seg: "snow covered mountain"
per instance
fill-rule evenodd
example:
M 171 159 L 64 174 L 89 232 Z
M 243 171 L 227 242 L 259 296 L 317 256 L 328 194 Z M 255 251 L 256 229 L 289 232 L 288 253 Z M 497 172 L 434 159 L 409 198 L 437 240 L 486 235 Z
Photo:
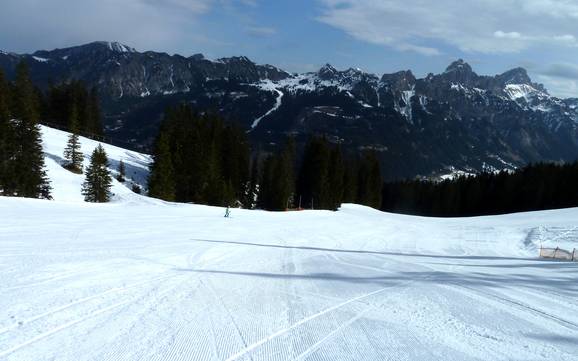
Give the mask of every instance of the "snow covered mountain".
M 122 44 L 106 42 L 97 42 L 77 47 L 36 52 L 29 55 L 0 53 L 0 65 L 11 77 L 18 61 L 25 60 L 30 64 L 33 80 L 44 87 L 51 80 L 80 79 L 98 88 L 102 97 L 108 134 L 147 149 L 154 137 L 166 106 L 186 101 L 203 110 L 214 110 L 237 122 L 248 131 L 252 142 L 263 149 L 274 148 L 283 142 L 288 133 L 296 136 L 298 144 L 303 144 L 311 133 L 322 133 L 352 154 L 365 149 L 374 149 L 379 153 L 385 177 L 389 179 L 448 173 L 453 171 L 474 172 L 485 169 L 513 168 L 530 162 L 543 161 L 572 161 L 578 158 L 578 99 L 561 99 L 551 96 L 543 86 L 532 82 L 524 68 L 517 68 L 495 76 L 480 76 L 463 59 L 450 64 L 445 72 L 418 79 L 409 70 L 378 76 L 355 69 L 340 71 L 328 64 L 315 73 L 291 74 L 270 65 L 258 65 L 243 56 L 213 60 L 206 59 L 200 54 L 186 57 L 148 51 L 142 53 Z

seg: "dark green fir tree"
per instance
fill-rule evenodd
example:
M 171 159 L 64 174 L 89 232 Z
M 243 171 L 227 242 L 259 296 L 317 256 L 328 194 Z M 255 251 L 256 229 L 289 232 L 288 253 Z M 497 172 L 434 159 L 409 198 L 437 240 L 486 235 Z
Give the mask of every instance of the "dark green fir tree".
M 122 161 L 124 160 L 120 160 L 118 168 L 118 174 L 116 178 L 119 182 L 124 183 L 126 180 L 126 170 L 125 163 Z
M 13 127 L 10 121 L 9 102 L 9 88 L 2 71 L 0 69 L 0 195 L 9 195 L 12 193 L 14 172 L 12 160 L 15 148 Z
M 50 199 L 50 187 L 44 166 L 44 158 L 42 146 L 40 129 L 38 124 L 39 112 L 38 107 L 37 92 L 30 80 L 26 63 L 22 62 L 16 67 L 16 79 L 14 84 L 12 97 L 13 101 L 13 107 L 15 148 L 13 157 L 14 161 L 14 172 L 15 188 L 12 195 L 26 197 Z
M 105 151 L 101 144 L 92 152 L 90 163 L 86 170 L 86 177 L 82 187 L 82 192 L 87 202 L 99 203 L 108 202 L 111 195 L 110 190 L 112 182 L 112 178 L 108 169 L 108 159 Z
M 168 134 L 162 130 L 155 145 L 155 149 L 153 158 L 153 162 L 151 166 L 149 180 L 149 196 L 169 201 L 175 201 L 175 187 L 173 161 L 172 160 Z
M 64 151 L 64 157 L 67 163 L 66 163 L 65 167 L 69 170 L 75 173 L 82 174 L 84 156 L 81 150 L 81 145 L 79 140 L 78 129 L 78 113 L 75 106 L 73 106 L 69 118 L 69 129 L 70 133 L 68 140 L 67 145 Z

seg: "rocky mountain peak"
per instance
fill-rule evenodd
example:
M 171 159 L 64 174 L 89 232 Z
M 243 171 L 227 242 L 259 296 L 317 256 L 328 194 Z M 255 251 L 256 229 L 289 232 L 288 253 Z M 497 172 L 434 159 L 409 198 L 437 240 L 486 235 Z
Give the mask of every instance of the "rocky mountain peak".
M 416 78 L 413 73 L 409 70 L 405 70 L 390 74 L 384 74 L 381 79 L 381 82 L 385 85 L 393 89 L 401 91 L 406 91 L 411 90 L 414 86 L 416 82 Z
M 248 57 L 244 56 L 232 56 L 234 57 L 223 58 L 217 59 L 217 62 L 219 62 L 227 64 L 236 64 L 245 65 L 249 64 L 250 65 L 254 65 L 254 64 Z
M 450 64 L 446 69 L 445 71 L 446 73 L 455 72 L 469 73 L 473 72 L 471 66 L 462 59 L 458 59 Z
M 101 41 L 97 41 L 80 47 L 84 47 L 88 48 L 113 52 L 118 53 L 134 53 L 137 51 L 133 48 L 119 42 Z
M 327 63 L 318 71 L 318 75 L 320 79 L 325 80 L 329 80 L 333 79 L 338 72 L 333 66 Z
M 473 85 L 476 81 L 478 77 L 476 73 L 472 70 L 471 66 L 462 59 L 453 62 L 447 67 L 445 72 L 439 76 L 446 82 L 463 84 L 468 86 Z
M 201 53 L 196 53 L 188 58 L 194 61 L 198 61 L 205 60 L 205 56 Z
M 527 84 L 531 85 L 532 82 L 527 72 L 524 68 L 519 67 L 510 70 L 498 76 L 503 83 L 507 85 L 508 84 Z

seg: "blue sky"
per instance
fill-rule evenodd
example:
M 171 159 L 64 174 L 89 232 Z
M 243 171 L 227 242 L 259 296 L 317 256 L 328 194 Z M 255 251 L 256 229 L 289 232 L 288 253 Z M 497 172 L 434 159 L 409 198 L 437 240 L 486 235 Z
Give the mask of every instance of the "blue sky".
M 258 0 L 7 0 L 0 13 L 0 50 L 23 52 L 76 45 L 96 40 L 116 40 L 141 50 L 154 50 L 187 55 L 202 53 L 211 58 L 245 55 L 259 63 L 269 63 L 293 72 L 314 71 L 327 62 L 338 68 L 358 67 L 377 74 L 410 69 L 418 76 L 441 72 L 453 59 L 464 58 L 479 74 L 496 74 L 518 66 L 525 67 L 536 82 L 544 83 L 553 95 L 578 98 L 578 1 L 566 0 Z

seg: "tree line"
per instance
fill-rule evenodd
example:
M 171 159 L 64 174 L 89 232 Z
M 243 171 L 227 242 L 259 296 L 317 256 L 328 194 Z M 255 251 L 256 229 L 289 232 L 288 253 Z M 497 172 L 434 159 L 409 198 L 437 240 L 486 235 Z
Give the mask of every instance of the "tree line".
M 99 104 L 99 97 L 96 88 L 88 89 L 86 85 L 81 81 L 73 80 L 73 81 L 50 85 L 45 95 L 41 94 L 40 98 L 41 102 L 42 118 L 46 124 L 69 130 L 71 123 L 74 123 L 77 132 L 90 138 L 98 138 L 103 135 L 102 116 Z
M 246 135 L 242 130 L 213 114 L 199 114 L 188 105 L 180 105 L 167 111 L 154 146 L 149 185 L 149 196 L 171 201 L 186 202 L 224 206 L 234 206 L 272 210 L 282 210 L 294 208 L 336 209 L 344 202 L 352 202 L 380 208 L 382 180 L 377 156 L 372 152 L 366 152 L 359 158 L 345 157 L 340 145 L 332 144 L 323 137 L 314 136 L 309 139 L 303 152 L 303 156 L 298 159 L 295 140 L 290 137 L 282 149 L 272 154 L 252 153 Z
M 149 191 L 150 196 L 170 201 L 187 202 L 223 206 L 231 205 L 245 198 L 245 191 L 249 177 L 249 146 L 243 131 L 236 126 L 224 123 L 222 119 L 213 114 L 199 114 L 186 104 L 167 110 L 153 149 L 153 162 L 150 168 Z
M 281 151 L 265 158 L 261 171 L 252 173 L 258 175 L 252 182 L 260 185 L 258 196 L 258 204 L 261 208 L 271 210 L 282 210 L 291 208 L 336 210 L 343 203 L 356 203 L 379 208 L 381 203 L 381 196 L 382 178 L 378 159 L 375 153 L 370 151 L 364 153 L 358 157 L 349 157 L 344 154 L 340 145 L 330 143 L 324 136 L 311 136 L 306 144 L 300 159 L 296 159 L 295 141 L 290 137 Z
M 570 164 L 532 164 L 513 172 L 507 171 L 496 173 L 484 173 L 474 176 L 461 176 L 457 178 L 440 182 L 418 180 L 395 182 L 384 184 L 382 210 L 392 212 L 426 216 L 456 217 L 488 215 L 572 207 L 578 207 L 578 162 Z
M 94 90 L 89 92 L 83 84 L 75 81 L 58 85 L 52 85 L 45 95 L 31 82 L 27 64 L 22 62 L 17 65 L 15 81 L 8 81 L 0 69 L 0 195 L 51 199 L 51 187 L 46 173 L 39 122 L 41 118 L 48 124 L 66 129 L 71 133 L 63 154 L 65 161 L 62 166 L 75 173 L 83 174 L 83 156 L 78 133 L 83 132 L 95 136 L 102 135 L 101 117 L 98 98 Z M 90 165 L 87 169 L 82 191 L 86 201 L 95 202 L 109 201 L 111 182 L 106 154 L 100 145 L 92 152 Z

